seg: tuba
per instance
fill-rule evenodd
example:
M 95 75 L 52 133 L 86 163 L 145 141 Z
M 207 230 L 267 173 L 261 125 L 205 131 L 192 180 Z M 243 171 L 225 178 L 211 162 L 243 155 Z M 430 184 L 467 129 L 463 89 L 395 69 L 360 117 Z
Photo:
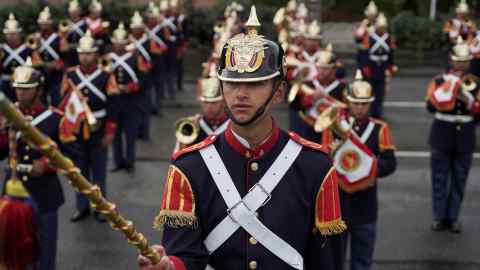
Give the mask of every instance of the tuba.
M 181 119 L 180 119 L 176 122 L 175 127 L 176 132 L 175 134 L 178 141 L 182 144 L 187 145 L 191 144 L 198 138 L 200 129 L 199 128 L 198 120 L 194 117 L 186 117 Z

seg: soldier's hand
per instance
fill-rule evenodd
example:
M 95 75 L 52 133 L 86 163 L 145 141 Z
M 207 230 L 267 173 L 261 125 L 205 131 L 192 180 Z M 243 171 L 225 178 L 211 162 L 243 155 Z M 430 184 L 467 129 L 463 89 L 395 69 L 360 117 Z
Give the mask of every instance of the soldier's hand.
M 35 177 L 39 177 L 43 175 L 45 173 L 46 169 L 44 162 L 43 162 L 39 159 L 32 161 L 32 169 L 30 173 L 31 176 Z
M 111 144 L 113 140 L 114 136 L 114 134 L 108 134 L 108 133 L 104 135 L 102 139 L 102 146 L 105 147 Z
M 160 255 L 161 259 L 159 263 L 155 265 L 152 265 L 151 261 L 147 258 L 145 256 L 139 255 L 137 260 L 139 266 L 141 270 L 175 270 L 175 267 L 173 263 L 166 254 L 164 249 L 163 247 L 158 245 L 155 245 L 151 247 Z

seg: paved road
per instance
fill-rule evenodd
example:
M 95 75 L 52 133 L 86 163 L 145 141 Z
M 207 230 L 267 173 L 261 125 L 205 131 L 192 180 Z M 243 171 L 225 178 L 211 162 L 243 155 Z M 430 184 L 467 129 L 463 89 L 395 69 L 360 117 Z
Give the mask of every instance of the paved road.
M 456 235 L 448 233 L 433 233 L 428 228 L 431 217 L 429 162 L 427 157 L 410 157 L 408 152 L 405 157 L 399 158 L 398 170 L 393 176 L 381 180 L 379 186 L 380 211 L 379 230 L 375 256 L 375 269 L 380 270 L 408 269 L 429 270 L 463 270 L 480 269 L 480 225 L 480 183 L 477 179 L 480 175 L 480 159 L 475 159 L 468 186 L 462 217 L 464 224 L 464 234 Z M 169 156 L 173 146 L 173 123 L 177 118 L 195 113 L 198 109 L 193 98 L 193 80 L 186 84 L 186 91 L 181 93 L 178 100 L 182 107 L 168 103 L 161 118 L 153 117 L 153 128 L 152 141 L 148 143 L 141 142 L 138 150 L 139 160 L 134 178 L 123 173 L 109 174 L 108 179 L 109 188 L 108 197 L 116 203 L 123 214 L 134 221 L 138 228 L 153 243 L 160 242 L 161 234 L 152 229 L 152 221 L 158 210 L 163 182 Z M 58 269 L 64 270 L 77 269 L 101 270 L 114 269 L 136 269 L 136 251 L 128 245 L 122 235 L 113 231 L 105 224 L 98 224 L 92 218 L 80 224 L 71 224 L 68 220 L 74 209 L 72 189 L 64 182 L 67 202 L 60 210 L 60 235 L 58 257 Z M 440 66 L 425 66 L 402 70 L 400 76 L 393 80 L 392 89 L 387 100 L 391 106 L 386 108 L 386 119 L 391 125 L 394 138 L 399 150 L 426 154 L 428 150 L 426 140 L 431 118 L 419 102 L 423 101 L 426 86 L 431 76 L 441 70 Z M 288 127 L 286 106 L 280 106 L 274 111 L 281 126 Z M 193 70 L 189 77 L 194 76 Z

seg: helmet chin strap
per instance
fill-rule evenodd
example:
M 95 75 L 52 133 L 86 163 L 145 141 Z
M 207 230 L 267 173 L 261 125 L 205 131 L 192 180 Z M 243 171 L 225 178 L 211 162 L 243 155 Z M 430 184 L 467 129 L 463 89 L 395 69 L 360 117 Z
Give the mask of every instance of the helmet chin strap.
M 273 87 L 273 88 L 269 96 L 262 106 L 259 107 L 252 118 L 249 120 L 245 122 L 239 122 L 233 115 L 226 103 L 225 105 L 225 109 L 228 116 L 231 120 L 231 121 L 240 126 L 247 126 L 251 124 L 260 118 L 265 112 L 267 107 L 273 98 L 274 95 L 278 88 L 279 84 L 275 81 L 274 80 Z M 221 90 L 223 96 L 223 83 L 220 83 Z

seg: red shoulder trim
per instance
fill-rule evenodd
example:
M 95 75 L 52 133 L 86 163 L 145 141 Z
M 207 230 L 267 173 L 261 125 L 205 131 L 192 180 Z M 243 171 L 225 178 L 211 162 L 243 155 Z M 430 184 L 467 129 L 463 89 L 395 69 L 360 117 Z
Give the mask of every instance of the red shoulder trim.
M 328 147 L 325 146 L 308 140 L 302 137 L 296 133 L 291 131 L 288 133 L 291 139 L 298 143 L 302 145 L 325 153 L 325 154 L 329 154 L 330 151 L 329 151 Z
M 206 146 L 210 145 L 215 142 L 218 137 L 218 135 L 210 135 L 202 141 L 198 143 L 181 150 L 176 152 L 172 155 L 172 160 L 174 161 L 184 154 L 199 150 L 206 147 Z

